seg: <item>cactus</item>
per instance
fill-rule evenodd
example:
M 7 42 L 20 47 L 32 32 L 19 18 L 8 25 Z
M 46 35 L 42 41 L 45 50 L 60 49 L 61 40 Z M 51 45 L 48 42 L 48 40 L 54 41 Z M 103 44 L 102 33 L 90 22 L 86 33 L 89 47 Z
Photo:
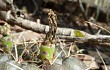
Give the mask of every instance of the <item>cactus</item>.
M 42 45 L 40 48 L 40 54 L 43 62 L 46 58 L 48 60 L 52 60 L 55 49 L 55 45 L 53 44 L 49 45 Z
M 4 49 L 5 54 L 6 53 L 11 52 L 14 42 L 13 44 L 13 37 L 10 35 L 6 35 L 8 36 L 3 36 L 2 38 L 2 42 Z
M 53 55 L 54 55 L 54 51 L 55 51 L 55 34 L 56 34 L 56 30 L 57 30 L 57 22 L 56 22 L 57 17 L 56 14 L 51 9 L 48 14 L 49 17 L 48 17 L 48 20 L 49 20 L 49 32 L 46 35 L 45 39 L 44 39 L 44 42 L 42 44 L 40 48 L 40 56 L 43 62 L 49 61 L 49 62 L 52 61 L 53 58 L 54 56 Z M 44 43 L 44 44 L 43 44 Z M 51 64 L 51 63 L 50 63 Z
M 13 36 L 11 36 L 10 31 L 10 25 L 9 25 L 5 22 L 3 23 L 5 23 L 1 28 L 1 32 L 3 36 L 2 37 L 2 43 L 4 52 L 7 53 L 11 52 L 14 42 L 13 44 Z

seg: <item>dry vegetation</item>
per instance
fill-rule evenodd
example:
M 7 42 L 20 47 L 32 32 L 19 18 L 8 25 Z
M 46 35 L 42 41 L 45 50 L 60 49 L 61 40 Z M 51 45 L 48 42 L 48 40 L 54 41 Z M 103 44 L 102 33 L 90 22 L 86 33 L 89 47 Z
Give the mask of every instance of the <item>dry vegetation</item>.
M 109 70 L 110 68 L 110 28 L 109 30 L 110 24 L 109 9 L 110 5 L 110 1 L 108 0 L 14 0 L 14 2 L 11 2 L 11 0 L 1 0 L 0 3 L 0 70 L 53 70 Z

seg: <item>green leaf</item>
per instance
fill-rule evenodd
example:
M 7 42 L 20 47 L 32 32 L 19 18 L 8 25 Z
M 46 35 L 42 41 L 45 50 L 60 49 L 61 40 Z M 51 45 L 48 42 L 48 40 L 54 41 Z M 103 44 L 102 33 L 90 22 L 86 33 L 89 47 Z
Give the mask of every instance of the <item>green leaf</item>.
M 55 49 L 55 45 L 53 43 L 51 46 L 47 45 L 42 45 L 40 48 L 40 55 L 42 60 L 44 61 L 45 59 L 50 60 L 52 60 Z
M 84 34 L 79 31 L 81 30 L 75 30 L 74 33 L 75 37 L 85 37 L 85 35 Z

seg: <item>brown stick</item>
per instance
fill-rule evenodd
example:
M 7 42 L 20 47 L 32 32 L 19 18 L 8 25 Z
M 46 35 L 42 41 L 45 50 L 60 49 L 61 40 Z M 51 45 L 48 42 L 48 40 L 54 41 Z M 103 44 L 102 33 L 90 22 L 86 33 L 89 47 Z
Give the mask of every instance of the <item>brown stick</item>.
M 96 43 L 101 43 L 99 42 L 104 43 L 110 43 L 110 36 L 108 35 L 92 35 L 83 31 L 79 31 L 86 37 L 84 37 L 77 39 L 75 39 L 79 37 L 75 37 L 74 32 L 75 30 L 74 29 L 66 28 L 57 28 L 56 35 L 59 36 L 66 36 L 64 37 L 68 39 L 81 41 L 84 42 L 82 40 L 91 42 L 91 39 L 93 43 L 98 42 Z M 32 30 L 39 33 L 47 33 L 49 30 L 49 26 L 41 24 L 39 24 L 35 22 L 25 19 L 21 18 L 17 18 L 14 20 L 10 20 L 12 19 L 6 21 L 10 24 L 13 24 L 18 25 L 24 28 Z

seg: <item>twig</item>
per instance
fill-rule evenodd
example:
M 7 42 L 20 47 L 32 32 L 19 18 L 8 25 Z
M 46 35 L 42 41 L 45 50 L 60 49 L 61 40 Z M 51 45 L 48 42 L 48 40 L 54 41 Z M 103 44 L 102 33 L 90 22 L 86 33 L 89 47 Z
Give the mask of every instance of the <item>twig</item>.
M 20 56 L 21 59 L 23 55 L 26 51 L 27 49 L 27 47 L 25 43 L 25 38 L 23 36 L 23 41 L 24 39 L 23 43 L 25 47 L 23 51 Z
M 9 64 L 21 70 L 25 70 L 21 68 L 20 67 L 11 63 L 7 62 Z
M 103 30 L 104 30 L 110 34 L 110 31 L 101 26 L 98 25 L 91 22 L 87 22 L 86 20 L 86 23 L 90 23 L 89 24 L 97 27 Z
M 16 44 L 14 45 L 15 47 L 15 51 L 16 57 L 16 61 L 18 61 L 18 53 Z M 19 40 L 22 35 L 23 35 L 24 31 L 18 36 L 20 37 L 18 37 L 16 42 L 18 43 Z
M 54 63 L 59 56 L 60 56 L 63 51 L 61 50 L 59 53 L 52 62 L 51 65 L 54 64 Z
M 11 20 L 6 21 L 10 24 L 13 24 L 11 23 L 18 25 L 27 29 L 33 30 L 33 31 L 41 33 L 45 33 L 49 32 L 49 26 L 41 24 L 37 24 L 36 22 L 30 21 L 26 19 L 20 18 L 16 18 L 14 21 L 10 19 Z M 96 42 L 97 44 L 101 44 L 100 43 L 99 39 L 100 40 L 102 41 L 102 44 L 104 40 L 104 43 L 109 43 L 110 41 L 110 36 L 108 35 L 92 35 L 83 31 L 79 31 L 84 35 L 86 36 L 82 38 L 78 38 L 77 36 L 77 41 L 78 41 L 82 40 L 87 42 L 88 40 L 90 43 L 90 40 L 94 40 L 91 42 L 94 43 Z M 69 35 L 69 39 L 70 37 L 73 41 L 73 39 L 76 40 L 74 33 L 75 30 L 74 29 L 66 28 L 57 28 L 56 35 L 62 35 L 66 37 L 67 39 Z
M 32 0 L 35 6 L 35 11 L 34 9 L 33 15 L 35 15 L 38 9 L 38 6 L 36 2 L 34 1 L 36 0 Z
M 81 0 L 77 0 L 79 1 L 79 4 L 80 8 L 85 20 L 88 21 L 88 18 L 86 14 L 84 13 L 86 12 L 83 7 L 82 2 Z M 93 35 L 94 33 L 90 24 L 88 23 L 87 22 L 88 28 Z
M 72 47 L 72 43 L 69 48 L 68 54 L 67 57 L 71 56 L 70 55 L 70 52 Z
M 96 50 L 97 52 L 104 65 L 105 69 L 105 70 L 109 70 L 108 69 L 100 53 L 97 48 Z
M 18 44 L 19 39 L 20 39 L 24 32 L 24 30 L 19 36 L 16 41 Z
M 9 53 L 14 59 L 15 61 L 16 59 L 16 58 L 10 51 Z
M 58 38 L 60 42 L 60 47 L 63 52 L 66 57 L 67 55 L 64 49 L 64 45 L 62 43 L 59 38 Z
M 15 49 L 16 61 L 18 61 L 18 56 L 17 45 L 16 44 L 14 45 Z

